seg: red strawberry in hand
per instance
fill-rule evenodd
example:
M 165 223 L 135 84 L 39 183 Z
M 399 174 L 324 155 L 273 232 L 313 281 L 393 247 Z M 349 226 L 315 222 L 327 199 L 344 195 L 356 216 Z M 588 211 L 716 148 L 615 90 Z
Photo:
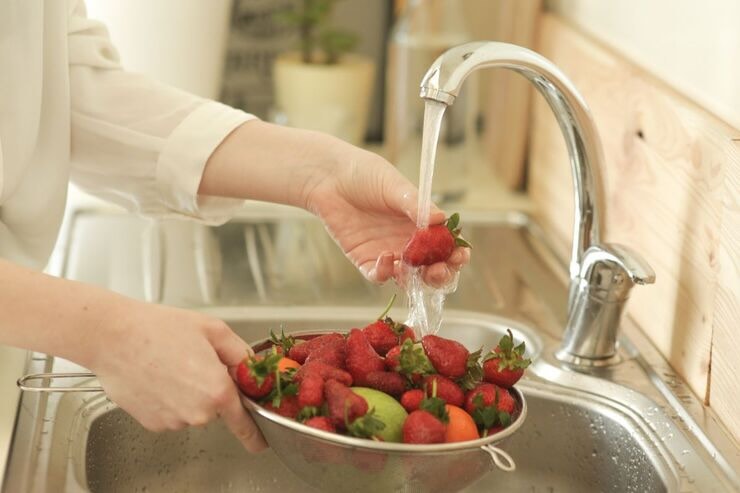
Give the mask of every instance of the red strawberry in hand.
M 241 391 L 250 398 L 257 399 L 264 397 L 270 393 L 274 387 L 277 365 L 282 356 L 276 352 L 264 358 L 260 357 L 251 357 L 244 360 L 238 365 L 236 375 L 237 383 Z
M 458 227 L 459 221 L 459 214 L 455 213 L 442 224 L 433 225 L 416 231 L 407 244 L 403 252 L 403 261 L 412 266 L 422 266 L 431 265 L 438 262 L 445 262 L 452 254 L 456 246 L 472 248 L 470 244 L 459 235 L 461 231 Z
M 408 338 L 415 339 L 413 330 L 404 324 L 394 321 L 390 317 L 386 316 L 396 299 L 395 293 L 384 311 L 375 322 L 371 323 L 362 330 L 370 344 L 379 355 L 384 356 L 389 350 L 398 345 Z
M 357 329 L 352 329 L 347 339 L 346 348 L 346 366 L 353 379 L 354 385 L 367 386 L 367 377 L 370 373 L 384 371 L 385 365 L 383 358 L 377 354 L 370 344 L 361 330 Z
M 426 354 L 437 372 L 442 375 L 454 379 L 459 378 L 465 375 L 468 367 L 468 359 L 470 355 L 469 351 L 459 342 L 433 335 L 427 335 L 422 338 L 422 345 Z
M 508 333 L 501 338 L 497 347 L 485 357 L 483 365 L 484 378 L 487 382 L 498 385 L 505 388 L 511 388 L 521 377 L 524 371 L 531 363 L 530 359 L 524 358 L 525 346 L 524 342 L 514 347 L 513 334 L 509 328 Z

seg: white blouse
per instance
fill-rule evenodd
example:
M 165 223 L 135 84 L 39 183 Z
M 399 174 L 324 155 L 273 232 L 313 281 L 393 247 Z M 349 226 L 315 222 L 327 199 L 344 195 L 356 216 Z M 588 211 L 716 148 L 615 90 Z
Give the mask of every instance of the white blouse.
M 101 23 L 87 18 L 83 0 L 1 0 L 0 5 L 0 257 L 37 269 L 45 264 L 55 242 L 65 207 L 67 186 L 70 179 L 86 191 L 140 213 L 164 217 L 185 216 L 213 223 L 224 222 L 233 210 L 242 204 L 239 200 L 198 196 L 197 192 L 205 163 L 212 152 L 231 131 L 254 116 L 213 101 L 205 100 L 122 69 L 105 27 Z

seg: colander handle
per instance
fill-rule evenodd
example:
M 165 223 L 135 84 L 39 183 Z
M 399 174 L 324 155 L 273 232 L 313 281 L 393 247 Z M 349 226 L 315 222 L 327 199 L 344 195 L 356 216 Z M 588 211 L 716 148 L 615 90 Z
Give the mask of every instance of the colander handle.
M 490 455 L 495 466 L 506 472 L 511 472 L 516 469 L 516 465 L 512 457 L 508 453 L 492 444 L 481 446 L 481 449 Z
M 51 381 L 57 379 L 68 379 L 91 378 L 96 376 L 92 373 L 40 373 L 36 374 L 26 375 L 17 380 L 17 385 L 22 391 L 31 392 L 103 392 L 102 386 L 51 386 Z M 48 380 L 50 384 L 37 386 L 29 383 L 35 381 L 44 381 Z

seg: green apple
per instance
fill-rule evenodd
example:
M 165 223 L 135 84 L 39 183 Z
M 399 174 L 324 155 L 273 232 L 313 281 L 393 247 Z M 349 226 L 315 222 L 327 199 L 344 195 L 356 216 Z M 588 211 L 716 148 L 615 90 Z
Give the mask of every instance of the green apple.
M 362 387 L 352 387 L 351 390 L 362 397 L 367 401 L 369 409 L 374 409 L 375 416 L 385 424 L 385 428 L 378 435 L 386 442 L 402 442 L 402 428 L 408 414 L 401 404 L 391 396 L 383 392 L 374 389 Z

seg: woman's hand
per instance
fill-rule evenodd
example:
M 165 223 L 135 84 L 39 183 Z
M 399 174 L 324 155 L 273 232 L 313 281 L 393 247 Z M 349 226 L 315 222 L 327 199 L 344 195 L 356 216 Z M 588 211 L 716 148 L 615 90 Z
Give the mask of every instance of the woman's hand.
M 175 430 L 190 426 L 201 426 L 216 418 L 222 418 L 231 431 L 249 451 L 255 452 L 265 448 L 266 444 L 255 424 L 241 405 L 237 388 L 228 371 L 253 351 L 222 321 L 194 312 L 124 299 L 120 299 L 97 332 L 97 344 L 100 349 L 87 365 L 97 375 L 109 398 L 127 412 L 146 428 L 153 431 Z
M 307 209 L 322 219 L 327 229 L 349 258 L 370 281 L 383 282 L 394 276 L 399 282 L 404 271 L 400 261 L 403 249 L 416 228 L 417 190 L 398 170 L 381 157 L 323 133 L 284 127 L 259 121 L 249 121 L 233 131 L 210 156 L 199 187 L 199 194 L 251 199 L 282 203 Z M 426 267 L 423 274 L 426 284 L 437 285 L 446 283 L 460 267 L 469 261 L 469 250 L 458 247 L 447 262 Z M 432 208 L 429 224 L 444 222 L 444 215 L 438 208 Z
M 326 166 L 325 171 L 308 180 L 305 191 L 306 208 L 321 218 L 330 234 L 367 279 L 376 282 L 384 282 L 392 277 L 402 282 L 403 268 L 401 260 L 403 250 L 416 228 L 418 190 L 395 167 L 379 156 L 342 142 L 335 146 L 336 164 Z M 448 260 L 424 268 L 423 275 L 425 283 L 435 286 L 446 284 L 461 267 L 469 261 L 469 249 L 457 247 Z M 429 219 L 430 225 L 444 222 L 445 214 L 433 205 Z

